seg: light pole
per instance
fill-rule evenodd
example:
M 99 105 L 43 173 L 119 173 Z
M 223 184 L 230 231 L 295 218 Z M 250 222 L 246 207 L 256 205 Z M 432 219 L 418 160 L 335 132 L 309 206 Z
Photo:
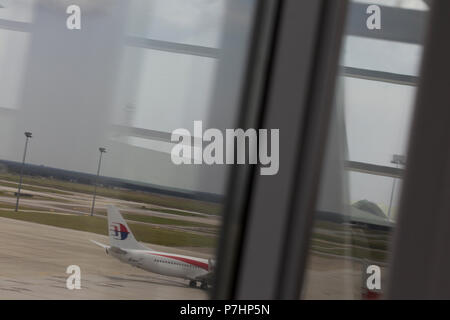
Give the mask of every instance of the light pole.
M 22 183 L 23 171 L 24 168 L 26 155 L 28 142 L 29 139 L 32 138 L 32 133 L 30 132 L 25 132 L 26 140 L 23 156 L 23 159 L 20 174 L 20 178 L 18 188 L 16 203 L 15 212 L 18 212 L 19 201 L 20 197 L 21 187 Z
M 400 165 L 405 165 L 406 163 L 406 157 L 402 155 L 393 155 L 393 160 L 392 158 L 391 163 L 396 164 L 397 169 Z M 391 212 L 393 200 L 394 193 L 397 179 L 394 176 L 393 181 L 393 183 L 391 193 L 390 202 L 388 212 L 388 220 L 391 220 Z
M 97 173 L 95 181 L 94 188 L 93 198 L 91 212 L 91 216 L 93 216 L 95 203 L 97 187 L 98 178 L 100 173 L 101 164 L 102 158 L 103 153 L 106 153 L 106 149 L 102 147 L 99 148 L 100 154 Z

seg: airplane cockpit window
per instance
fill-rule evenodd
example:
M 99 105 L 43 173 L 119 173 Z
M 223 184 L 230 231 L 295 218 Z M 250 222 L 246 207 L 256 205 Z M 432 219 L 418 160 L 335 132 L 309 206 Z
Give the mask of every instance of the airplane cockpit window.
M 385 290 L 389 271 L 390 243 L 397 219 L 399 198 L 401 191 L 403 174 L 408 161 L 406 157 L 410 127 L 419 75 L 428 11 L 428 2 L 419 0 L 377 0 L 365 1 L 349 1 L 346 28 L 340 62 L 340 68 L 335 97 L 335 105 L 331 122 L 327 149 L 323 167 L 319 197 L 316 207 L 315 220 L 302 296 L 306 299 L 381 299 Z
M 198 0 L 79 0 L 67 1 L 45 0 L 0 0 L 0 244 L 0 299 L 207 299 L 213 275 L 228 170 L 226 165 L 212 166 L 201 142 L 208 129 L 234 128 L 255 12 L 256 1 Z

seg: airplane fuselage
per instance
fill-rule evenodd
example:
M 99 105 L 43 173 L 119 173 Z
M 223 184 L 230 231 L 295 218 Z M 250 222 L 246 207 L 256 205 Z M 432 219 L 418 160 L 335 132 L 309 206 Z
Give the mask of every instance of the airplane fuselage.
M 145 270 L 151 272 L 167 276 L 176 277 L 189 280 L 194 280 L 209 273 L 210 273 L 208 260 L 204 259 L 153 251 L 128 249 L 116 249 L 112 248 L 106 251 L 107 253 L 123 262 Z
M 147 247 L 137 241 L 119 210 L 113 206 L 109 206 L 107 210 L 109 237 L 110 245 L 106 245 L 93 240 L 90 241 L 105 249 L 107 254 L 111 255 L 120 261 L 153 273 L 189 280 L 189 286 L 196 287 L 200 282 L 200 288 L 207 289 L 208 285 L 212 284 L 213 270 L 216 262 L 212 259 L 206 259 L 175 254 L 164 252 L 160 252 Z

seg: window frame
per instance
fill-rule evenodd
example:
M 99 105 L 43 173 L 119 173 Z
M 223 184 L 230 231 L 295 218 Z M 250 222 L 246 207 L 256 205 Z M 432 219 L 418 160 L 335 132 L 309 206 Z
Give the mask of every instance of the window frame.
M 450 265 L 450 234 L 447 229 L 450 224 L 450 198 L 448 194 L 450 182 L 450 148 L 448 142 L 450 138 L 450 108 L 450 92 L 448 88 L 448 76 L 450 72 L 450 44 L 443 30 L 450 30 L 450 21 L 448 17 L 450 2 L 445 0 L 432 0 L 431 10 L 425 43 L 425 47 L 410 139 L 406 172 L 400 203 L 400 209 L 397 229 L 394 239 L 391 257 L 391 269 L 389 274 L 388 299 L 450 299 L 450 276 L 448 272 Z
M 308 1 L 286 0 L 279 2 L 277 7 L 259 7 L 267 14 L 263 29 L 257 24 L 254 30 L 253 49 L 248 60 L 255 61 L 248 72 L 247 83 L 259 78 L 256 84 L 243 87 L 246 95 L 242 101 L 241 127 L 280 129 L 280 172 L 274 176 L 260 176 L 257 166 L 233 167 L 224 214 L 225 219 L 219 247 L 216 287 L 212 297 L 216 299 L 295 299 L 299 296 L 312 223 L 329 120 L 332 108 L 340 50 L 345 24 L 347 0 L 324 0 Z M 273 22 L 274 10 L 276 18 Z

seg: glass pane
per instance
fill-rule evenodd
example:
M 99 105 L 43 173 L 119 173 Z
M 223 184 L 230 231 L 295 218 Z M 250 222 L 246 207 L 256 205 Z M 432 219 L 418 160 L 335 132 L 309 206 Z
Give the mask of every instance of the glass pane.
M 37 2 L 37 0 L 3 0 L 0 4 L 0 14 L 1 24 L 6 25 L 10 22 L 9 25 L 14 25 L 14 22 L 32 22 L 33 18 L 33 7 Z
M 215 251 L 219 232 L 227 173 L 226 166 L 178 165 L 172 160 L 172 150 L 179 143 L 170 139 L 174 130 L 184 128 L 195 136 L 194 121 L 201 121 L 204 128 L 233 128 L 239 111 L 238 106 L 256 1 L 229 2 L 221 0 L 141 0 L 125 1 L 119 0 L 77 1 L 79 7 L 71 7 L 67 1 L 42 0 L 2 0 L 0 10 L 0 241 L 0 299 L 30 298 L 53 299 L 207 299 L 215 262 Z M 81 291 L 77 290 L 78 266 L 81 272 Z M 191 161 L 195 154 L 184 158 Z
M 130 35 L 158 40 L 201 46 L 212 47 L 219 48 L 224 22 L 225 0 L 197 0 L 193 1 L 175 0 L 130 0 L 130 19 L 128 19 L 128 32 Z
M 404 1 L 350 1 L 348 20 L 353 22 L 348 26 L 341 55 L 341 69 L 336 90 L 335 106 L 332 118 L 314 226 L 302 298 L 307 299 L 377 299 L 383 297 L 389 270 L 390 243 L 397 219 L 398 205 L 406 159 L 406 154 L 422 53 L 423 38 L 414 44 L 408 32 L 416 32 L 404 21 L 413 21 L 423 29 L 428 9 L 426 3 L 418 0 Z M 378 5 L 380 9 L 381 30 L 367 31 L 366 19 L 371 15 L 366 12 L 368 5 Z M 389 20 L 383 25 L 385 15 L 400 19 Z M 355 30 L 355 21 L 361 21 L 360 30 Z

